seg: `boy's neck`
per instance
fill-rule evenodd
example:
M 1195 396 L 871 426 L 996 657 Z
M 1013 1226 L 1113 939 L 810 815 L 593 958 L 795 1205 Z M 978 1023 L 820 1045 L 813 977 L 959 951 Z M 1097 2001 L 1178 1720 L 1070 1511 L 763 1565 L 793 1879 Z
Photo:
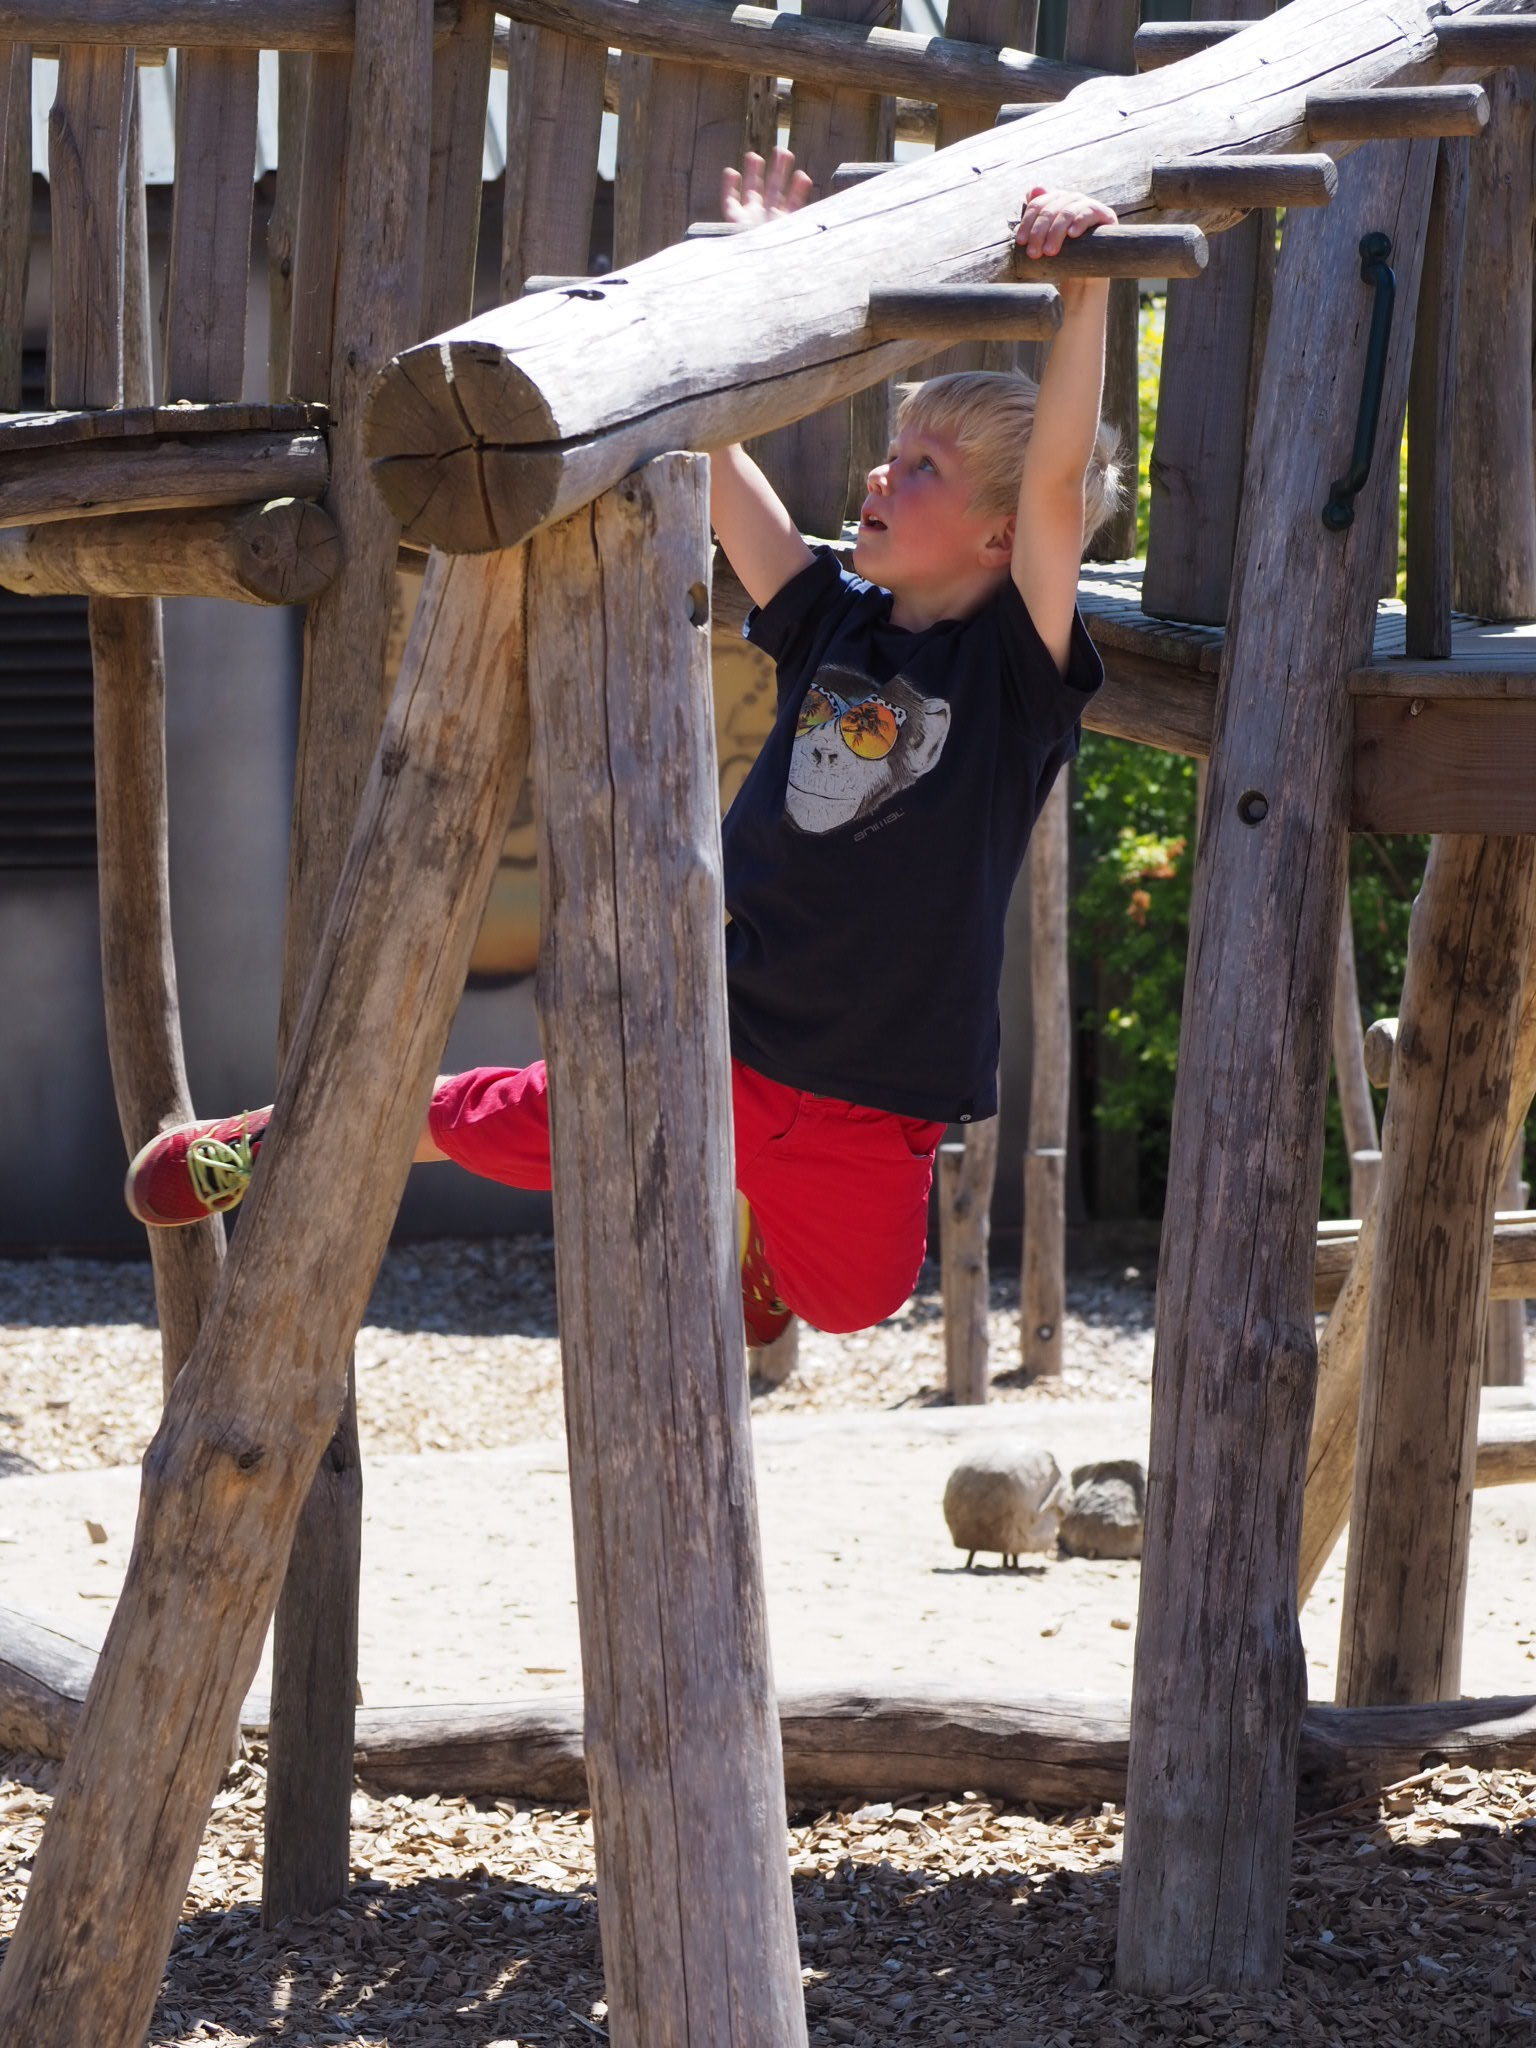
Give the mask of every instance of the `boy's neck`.
M 962 620 L 971 616 L 998 592 L 1010 571 L 1006 568 L 994 570 L 977 567 L 975 571 L 944 583 L 931 585 L 903 580 L 900 589 L 892 587 L 891 623 L 904 630 L 920 632 L 944 620 Z

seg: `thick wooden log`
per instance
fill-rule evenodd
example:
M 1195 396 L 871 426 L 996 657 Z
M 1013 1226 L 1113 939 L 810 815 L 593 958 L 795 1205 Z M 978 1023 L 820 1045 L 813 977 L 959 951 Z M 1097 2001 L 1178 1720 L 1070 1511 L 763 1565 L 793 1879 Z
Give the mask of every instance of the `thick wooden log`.
M 546 294 L 498 309 L 404 356 L 383 375 L 370 403 L 369 442 L 381 488 L 415 537 L 466 550 L 502 544 L 572 510 L 667 444 L 709 446 L 759 433 L 876 382 L 921 358 L 923 343 L 873 343 L 863 326 L 871 288 L 985 282 L 1012 274 L 1010 211 L 1028 179 L 1085 185 L 1126 215 L 1146 209 L 1153 161 L 1198 153 L 1219 130 L 1224 154 L 1301 144 L 1307 96 L 1328 82 L 1363 88 L 1416 72 L 1430 32 L 1427 10 L 1417 31 L 1379 0 L 1297 0 L 1247 33 L 1191 61 L 1187 92 L 1173 95 L 1161 76 L 1095 80 L 1021 124 L 994 129 L 747 234 L 675 247 L 592 285 L 586 295 Z
M 97 1652 L 27 1615 L 0 1608 L 0 1746 L 50 1758 L 64 1758 L 77 1728 L 81 1707 L 97 1665 Z
M 989 1244 L 991 1200 L 996 1176 L 998 1133 L 996 1117 L 968 1126 L 963 1142 L 939 1147 L 939 1198 L 941 1286 L 944 1332 L 946 1387 L 953 1405 L 984 1404 L 988 1396 L 990 1280 Z
M 580 1629 L 610 2039 L 623 2048 L 665 2043 L 804 2043 L 805 2026 L 781 1817 L 782 1760 L 770 1681 L 734 1245 L 717 788 L 701 588 L 708 574 L 707 465 L 684 455 L 660 460 L 535 546 L 531 558 L 529 659 L 541 808 L 541 1014 L 553 1088 L 553 1172 Z
M 428 332 L 440 331 L 470 316 L 473 309 L 476 260 L 480 228 L 485 126 L 490 85 L 494 0 L 459 0 L 459 18 L 450 36 L 436 47 L 433 55 L 429 185 L 427 194 L 426 261 L 421 327 Z
M 131 112 L 137 79 L 131 50 L 81 46 L 61 52 L 56 97 L 49 115 L 49 170 L 51 201 L 50 333 L 48 359 L 51 402 L 58 407 L 108 408 L 123 404 L 122 366 L 126 172 Z
M 9 451 L 0 443 L 0 527 L 24 526 L 94 514 L 165 511 L 183 507 L 243 506 L 277 497 L 314 498 L 325 490 L 330 469 L 325 438 L 319 432 L 268 432 L 262 430 L 137 441 L 106 441 L 65 448 Z
M 1406 540 L 1406 653 L 1415 659 L 1444 659 L 1450 655 L 1453 590 L 1453 465 L 1454 399 L 1467 212 L 1469 143 L 1453 138 L 1440 144 L 1423 268 L 1409 393 Z
M 1360 1428 L 1341 1628 L 1338 1698 L 1347 1705 L 1407 1703 L 1458 1694 L 1478 1405 L 1484 1351 L 1493 1199 L 1503 1171 L 1514 1039 L 1524 965 L 1536 928 L 1536 839 L 1457 836 L 1437 839 L 1414 910 L 1393 1078 L 1385 1120 L 1375 1274 L 1360 1393 Z
M 1029 1125 L 1023 1172 L 1024 1223 L 1021 1256 L 1020 1361 L 1025 1371 L 1040 1378 L 1060 1375 L 1064 1357 L 1066 1178 L 1071 1069 L 1071 1017 L 1068 945 L 1069 845 L 1069 774 L 1062 771 L 1034 827 L 1027 858 L 1030 922 L 1031 1055 Z
M 308 609 L 284 948 L 280 1054 L 289 1058 L 383 713 L 386 655 L 399 535 L 396 524 L 371 488 L 361 450 L 361 407 L 370 380 L 391 352 L 419 329 L 427 275 L 423 194 L 430 189 L 432 0 L 360 0 L 346 111 L 338 260 L 328 374 L 332 467 L 325 505 L 343 537 L 341 572 Z M 330 1365 L 333 1382 L 344 1390 L 337 1427 L 297 1526 L 275 1625 L 263 1915 L 267 1924 L 332 1905 L 347 1891 L 362 1486 L 346 1332 Z M 303 176 L 309 188 L 317 86 L 312 79 Z
M 922 337 L 945 341 L 970 340 L 1047 340 L 1060 326 L 1062 314 L 1059 293 L 1049 286 L 1004 284 L 909 290 L 878 290 L 871 293 L 868 312 L 870 331 L 879 339 Z
M 321 507 L 291 497 L 247 508 L 199 509 L 69 520 L 0 530 L 0 585 L 24 595 L 79 594 L 90 596 L 212 596 L 245 603 L 280 605 L 304 604 L 328 586 L 340 563 L 340 544 L 335 525 Z
M 21 404 L 22 342 L 31 236 L 31 53 L 26 44 L 0 41 L 0 411 L 17 410 Z
M 1160 162 L 1152 168 L 1151 197 L 1154 204 L 1171 209 L 1228 207 L 1242 209 L 1314 206 L 1328 203 L 1337 190 L 1337 168 L 1333 158 L 1324 154 L 1313 155 L 1224 157 L 1210 156 Z
M 589 268 L 607 54 L 603 44 L 514 23 L 510 30 L 516 61 L 508 66 L 507 105 L 508 158 L 505 194 L 501 285 L 504 298 L 516 299 L 531 276 L 545 274 L 585 276 Z
M 166 48 L 304 52 L 345 52 L 353 48 L 356 0 L 0 0 L 0 41 L 30 39 L 35 45 L 136 46 L 162 52 Z M 458 0 L 437 0 L 435 28 L 439 37 L 449 34 L 457 17 Z
M 1536 1297 L 1536 1217 L 1525 1211 L 1503 1208 L 1504 1189 L 1500 1189 L 1500 1204 L 1492 1229 L 1488 1298 L 1491 1303 L 1505 1304 Z M 1343 1235 L 1319 1236 L 1315 1259 L 1314 1306 L 1320 1312 L 1330 1311 L 1338 1300 L 1358 1251 L 1361 1225 L 1354 1220 Z
M 1488 135 L 1470 153 L 1462 270 L 1465 313 L 1458 332 L 1453 385 L 1452 518 L 1454 529 L 1454 603 L 1460 608 L 1494 620 L 1536 615 L 1536 443 L 1530 394 L 1533 353 L 1533 263 L 1530 223 L 1536 202 L 1536 79 L 1530 71 L 1503 71 L 1490 80 L 1492 111 Z
M 1350 1164 L 1352 1215 L 1364 1216 L 1374 1196 L 1380 1161 L 1379 1137 L 1366 1068 L 1351 910 L 1346 896 L 1340 927 L 1333 995 L 1332 1045 L 1335 1081 Z
M 219 1298 L 146 1457 L 143 1499 L 128 1574 L 0 1978 L 0 2034 L 35 2048 L 140 2048 L 213 1791 L 226 1764 L 243 1694 L 255 1670 L 292 1532 L 343 1392 L 338 1366 L 361 1316 L 390 1229 L 521 775 L 527 736 L 521 643 L 522 558 L 430 565 L 384 741 L 369 784 L 314 980 Z M 333 1164 L 340 1146 L 359 1146 L 369 1172 L 338 1185 Z
M 1479 135 L 1489 122 L 1488 95 L 1477 85 L 1376 88 L 1366 92 L 1314 93 L 1306 103 L 1306 124 L 1311 140 L 1361 143 L 1366 141 Z
M 1368 227 L 1389 232 L 1405 294 L 1412 303 L 1433 169 L 1432 147 L 1373 150 L 1345 166 L 1334 206 L 1287 221 L 1252 446 L 1194 891 L 1170 1166 L 1181 1214 L 1163 1246 L 1118 1965 L 1122 1986 L 1148 1996 L 1206 1983 L 1226 1988 L 1274 1984 L 1280 1971 L 1304 1667 L 1294 1600 L 1302 1477 L 1316 1363 L 1311 1295 L 1334 972 L 1345 876 L 1350 723 L 1347 677 L 1370 647 L 1381 525 L 1397 494 L 1392 464 L 1378 463 L 1345 535 L 1328 531 L 1318 505 L 1314 441 L 1349 445 L 1374 295 L 1359 280 L 1358 240 Z M 1405 404 L 1412 320 L 1399 318 L 1388 352 L 1382 398 L 1383 445 L 1395 447 Z M 1209 65 L 1275 33 L 1292 9 L 1197 60 Z M 1304 412 L 1314 431 L 1299 439 L 1294 424 Z
M 168 400 L 205 401 L 239 399 L 243 387 L 257 111 L 257 57 L 256 52 L 187 50 L 179 59 L 176 80 L 176 169 L 166 299 L 164 394 Z

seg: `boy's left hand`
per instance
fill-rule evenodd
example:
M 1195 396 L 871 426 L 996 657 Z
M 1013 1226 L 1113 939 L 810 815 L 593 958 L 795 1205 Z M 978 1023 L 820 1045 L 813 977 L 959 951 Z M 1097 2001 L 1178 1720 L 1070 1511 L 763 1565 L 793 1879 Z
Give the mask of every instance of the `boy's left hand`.
M 1117 225 L 1117 214 L 1105 204 L 1082 193 L 1037 186 L 1029 189 L 1015 234 L 1015 242 L 1031 258 L 1056 256 L 1068 238 L 1075 239 L 1096 225 Z

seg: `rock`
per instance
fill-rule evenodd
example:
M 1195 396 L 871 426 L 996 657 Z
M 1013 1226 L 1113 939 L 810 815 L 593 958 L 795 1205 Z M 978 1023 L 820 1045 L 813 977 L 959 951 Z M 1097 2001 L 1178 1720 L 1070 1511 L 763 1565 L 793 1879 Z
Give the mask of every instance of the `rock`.
M 1060 1468 L 1049 1452 L 1024 1442 L 1016 1441 L 976 1450 L 952 1469 L 943 1497 L 944 1516 L 954 1545 L 968 1552 L 968 1569 L 977 1551 L 1001 1553 L 1007 1565 L 1021 1554 L 1055 1549 L 1064 1491 Z
M 1146 1483 L 1144 1466 L 1137 1460 L 1091 1463 L 1072 1470 L 1072 1489 L 1061 1516 L 1060 1547 L 1065 1554 L 1095 1559 L 1129 1559 L 1141 1557 Z

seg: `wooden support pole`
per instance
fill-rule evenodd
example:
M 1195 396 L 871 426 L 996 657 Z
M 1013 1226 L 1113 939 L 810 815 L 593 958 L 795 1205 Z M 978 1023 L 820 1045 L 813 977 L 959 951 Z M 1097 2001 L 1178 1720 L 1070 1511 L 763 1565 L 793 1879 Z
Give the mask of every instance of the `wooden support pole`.
M 1483 1385 L 1523 1386 L 1525 1375 L 1525 1304 L 1527 1289 L 1512 1298 L 1500 1299 L 1490 1270 L 1487 1336 L 1481 1377 Z M 1522 1129 L 1507 1161 L 1495 1199 L 1497 1213 L 1523 1210 L 1527 1192 L 1522 1173 L 1524 1133 Z M 1497 1223 L 1494 1234 L 1494 1258 L 1499 1255 Z
M 996 1176 L 998 1133 L 997 1118 L 990 1117 L 968 1126 L 963 1143 L 942 1144 L 939 1151 L 939 1206 L 942 1303 L 947 1393 L 953 1405 L 979 1405 L 988 1399 L 990 1280 L 989 1244 L 991 1200 Z
M 257 1664 L 298 1513 L 342 1400 L 345 1360 L 384 1250 L 524 766 L 527 732 L 522 651 L 522 556 L 430 565 L 397 692 L 277 1097 L 276 1112 L 217 1301 L 145 1459 L 143 1492 L 129 1569 L 0 1977 L 0 2037 L 33 2048 L 141 2048 L 209 1807 Z M 338 1183 L 334 1160 L 356 1145 L 369 1171 Z
M 22 343 L 31 237 L 32 144 L 31 131 L 31 53 L 26 44 L 0 41 L 0 411 L 19 410 L 21 403 Z
M 1453 433 L 1463 262 L 1467 222 L 1469 144 L 1463 139 L 1447 139 L 1440 143 L 1424 260 L 1409 393 L 1406 534 L 1406 653 L 1413 659 L 1445 659 L 1450 655 L 1453 576 Z
M 131 49 L 80 46 L 64 49 L 59 62 L 57 94 L 49 116 L 49 165 L 52 233 L 51 252 L 49 371 L 51 402 L 57 408 L 104 408 L 122 405 L 124 259 L 126 170 L 136 73 Z
M 1064 1339 L 1066 1178 L 1071 1066 L 1071 1020 L 1068 942 L 1069 837 L 1069 771 L 1061 772 L 1034 826 L 1027 857 L 1030 921 L 1031 1074 L 1028 1141 L 1024 1161 L 1024 1213 L 1021 1264 L 1020 1359 L 1025 1371 L 1037 1377 L 1056 1377 L 1062 1372 Z
M 1374 1198 L 1381 1157 L 1378 1132 L 1365 1061 L 1363 1027 L 1356 970 L 1352 915 L 1346 894 L 1340 926 L 1334 985 L 1332 1045 L 1335 1078 L 1350 1166 L 1351 1216 L 1364 1217 Z
M 1351 443 L 1374 297 L 1359 278 L 1358 241 L 1367 230 L 1390 234 L 1403 295 L 1412 305 L 1435 157 L 1432 146 L 1376 149 L 1343 166 L 1336 203 L 1287 222 L 1252 446 L 1194 892 L 1169 1174 L 1180 1208 L 1163 1244 L 1117 1970 L 1122 1987 L 1147 1997 L 1207 1983 L 1230 1991 L 1279 1981 L 1295 1796 L 1296 1745 L 1306 1681 L 1294 1599 L 1303 1471 L 1316 1365 L 1311 1294 L 1334 974 L 1345 879 L 1351 715 L 1346 679 L 1371 645 L 1381 526 L 1397 496 L 1392 464 L 1378 462 L 1344 534 L 1323 525 L 1314 448 Z M 1405 405 L 1412 321 L 1399 312 L 1384 369 L 1381 446 L 1395 448 Z M 1256 42 L 1283 22 L 1285 10 L 1201 62 Z
M 369 382 L 388 355 L 419 330 L 426 276 L 424 193 L 430 188 L 432 0 L 360 0 L 346 119 L 329 376 L 332 472 L 326 505 L 342 536 L 342 571 L 309 608 L 285 930 L 280 1055 L 286 1068 L 383 712 L 385 661 L 399 536 L 396 524 L 371 488 L 361 450 L 361 407 Z M 346 1345 L 329 1369 L 345 1392 L 337 1427 L 296 1530 L 275 1628 L 263 1912 L 267 1924 L 325 1908 L 343 1897 L 347 1888 L 362 1485 Z M 316 59 L 306 133 L 304 178 L 309 195 L 320 67 L 344 60 Z M 307 262 L 301 234 L 300 275 Z
M 107 516 L 0 529 L 0 586 L 27 595 L 76 593 L 91 596 L 209 596 L 253 604 L 290 605 L 306 603 L 329 585 L 340 564 L 340 543 L 335 524 L 320 506 L 290 497 L 262 505 Z
M 718 807 L 702 592 L 708 575 L 707 465 L 692 456 L 665 456 L 534 545 L 529 572 L 529 663 L 541 821 L 541 1011 L 553 1089 L 553 1166 L 562 1332 L 587 1729 L 610 2040 L 619 2048 L 733 2042 L 787 2048 L 806 2039 L 783 1829 L 782 1758 L 770 1676 L 734 1250 Z
M 1420 1702 L 1458 1696 L 1479 1392 L 1484 1354 L 1494 1198 L 1503 1170 L 1514 1042 L 1523 968 L 1536 927 L 1536 838 L 1444 836 L 1436 840 L 1415 909 L 1385 1128 L 1374 1281 L 1360 1393 L 1360 1428 L 1340 1639 L 1338 1698 L 1345 1705 Z
M 165 399 L 199 401 L 236 400 L 242 396 L 257 118 L 258 59 L 256 52 L 187 50 L 180 55 L 176 77 L 176 170 L 166 291 Z

